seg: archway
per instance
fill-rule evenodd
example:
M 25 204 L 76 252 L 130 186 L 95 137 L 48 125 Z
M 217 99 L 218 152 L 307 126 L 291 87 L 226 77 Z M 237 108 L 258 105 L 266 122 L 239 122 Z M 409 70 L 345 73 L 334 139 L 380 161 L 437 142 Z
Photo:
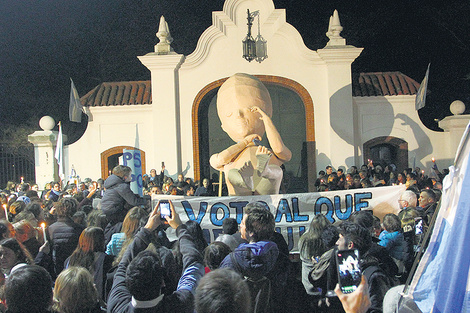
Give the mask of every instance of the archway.
M 273 121 L 278 128 L 285 142 L 296 156 L 292 161 L 286 164 L 286 172 L 290 172 L 289 176 L 294 178 L 290 183 L 296 185 L 293 189 L 299 191 L 307 191 L 308 181 L 314 181 L 315 169 L 315 145 L 313 101 L 305 88 L 294 81 L 281 77 L 274 76 L 256 75 L 267 87 L 273 100 Z M 227 147 L 232 143 L 228 136 L 220 130 L 220 124 L 215 109 L 216 94 L 219 88 L 227 78 L 213 82 L 202 89 L 195 98 L 192 111 L 193 145 L 195 180 L 212 176 L 208 161 L 211 154 L 218 152 L 210 149 L 222 149 Z M 216 125 L 211 121 L 210 116 L 216 116 Z M 285 127 L 286 131 L 282 131 L 282 123 L 289 124 Z M 299 116 L 306 123 L 298 123 Z M 284 104 L 276 107 L 276 101 Z M 222 135 L 215 134 L 218 132 L 222 133 Z M 209 139 L 209 130 L 211 134 Z M 287 99 L 293 101 L 285 101 Z
M 397 170 L 401 171 L 408 167 L 408 143 L 402 139 L 390 136 L 383 136 L 374 138 L 366 142 L 363 146 L 364 164 L 367 164 L 367 160 L 371 159 L 375 164 L 380 164 L 384 166 L 392 163 L 396 165 Z
M 119 157 L 122 156 L 124 149 L 139 150 L 141 154 L 142 168 L 142 174 L 146 173 L 145 151 L 129 146 L 118 146 L 106 150 L 100 154 L 101 160 L 101 176 L 104 180 L 109 176 L 111 171 L 112 171 L 113 167 L 119 164 Z

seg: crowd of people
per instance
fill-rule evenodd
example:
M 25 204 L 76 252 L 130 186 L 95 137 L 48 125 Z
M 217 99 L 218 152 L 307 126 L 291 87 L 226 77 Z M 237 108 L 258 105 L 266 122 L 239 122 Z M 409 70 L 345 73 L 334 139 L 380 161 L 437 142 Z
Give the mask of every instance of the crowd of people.
M 235 219 L 227 218 L 223 221 L 223 233 L 212 243 L 206 243 L 200 225 L 193 221 L 182 223 L 171 202 L 171 216 L 160 217 L 160 204 L 152 208 L 149 195 L 156 194 L 195 196 L 214 196 L 209 179 L 203 179 L 201 186 L 180 174 L 175 181 L 165 175 L 164 165 L 159 173 L 154 169 L 143 177 L 144 197 L 136 196 L 130 189 L 131 171 L 129 167 L 118 165 L 107 179 L 86 179 L 77 185 L 71 183 L 63 188 L 60 182 L 52 182 L 40 193 L 37 185 L 9 183 L 0 194 L 3 211 L 0 215 L 0 265 L 2 272 L 0 295 L 0 311 L 17 312 L 239 312 L 378 312 L 387 311 L 386 293 L 392 287 L 405 282 L 411 270 L 415 254 L 423 247 L 423 235 L 431 225 L 440 193 L 439 188 L 443 175 L 434 167 L 432 177 L 428 177 L 418 168 L 397 172 L 393 165 L 375 166 L 370 162 L 359 170 L 352 166 L 347 173 L 340 169 L 334 172 L 331 166 L 320 172 L 316 184 L 319 191 L 406 184 L 408 188 L 399 199 L 400 211 L 398 215 L 388 213 L 381 221 L 369 211 L 355 212 L 348 221 L 332 224 L 325 216 L 318 214 L 312 220 L 309 228 L 301 237 L 299 243 L 301 270 L 290 258 L 287 244 L 283 236 L 275 231 L 274 217 L 260 202 L 245 205 L 243 219 L 239 225 Z M 358 249 L 363 280 L 353 293 L 344 294 L 339 287 L 335 252 L 339 249 Z M 168 227 L 175 229 L 178 239 L 171 242 L 165 234 Z
M 434 162 L 428 176 L 425 171 L 418 167 L 412 168 L 406 168 L 402 171 L 398 171 L 395 165 L 391 164 L 385 166 L 377 165 L 375 167 L 370 159 L 368 164 L 363 164 L 359 170 L 357 166 L 351 166 L 346 173 L 344 169 L 340 168 L 335 172 L 330 164 L 325 170 L 321 170 L 315 183 L 316 191 L 325 191 L 342 190 L 377 187 L 383 186 L 406 185 L 407 188 L 412 188 L 417 192 L 422 189 L 442 189 L 441 183 L 444 176 L 448 174 L 447 168 L 441 173 Z

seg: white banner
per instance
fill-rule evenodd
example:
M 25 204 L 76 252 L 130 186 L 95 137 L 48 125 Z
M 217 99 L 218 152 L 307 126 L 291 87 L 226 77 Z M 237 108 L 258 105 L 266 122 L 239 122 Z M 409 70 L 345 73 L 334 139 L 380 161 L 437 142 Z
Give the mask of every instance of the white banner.
M 243 217 L 243 209 L 249 202 L 262 202 L 274 214 L 276 225 L 276 230 L 284 236 L 292 253 L 296 253 L 298 239 L 307 230 L 314 215 L 322 213 L 333 223 L 340 220 L 347 220 L 353 211 L 372 210 L 375 215 L 382 219 L 386 213 L 397 213 L 399 209 L 398 202 L 399 197 L 405 189 L 404 185 L 399 186 L 383 187 L 325 192 L 260 196 L 202 197 L 190 197 L 159 195 L 153 195 L 154 205 L 158 199 L 171 199 L 183 222 L 190 220 L 197 221 L 202 227 L 207 241 L 213 241 L 222 231 L 222 221 L 228 217 L 236 218 L 239 224 Z

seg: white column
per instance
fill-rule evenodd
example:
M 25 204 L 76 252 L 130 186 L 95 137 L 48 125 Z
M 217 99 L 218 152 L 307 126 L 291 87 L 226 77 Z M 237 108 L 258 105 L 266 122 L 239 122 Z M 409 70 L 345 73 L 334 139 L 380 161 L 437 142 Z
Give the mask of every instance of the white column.
M 40 125 L 43 130 L 41 131 L 37 131 L 28 136 L 28 141 L 34 145 L 35 165 L 36 182 L 40 189 L 44 188 L 45 184 L 52 181 L 56 181 L 59 179 L 58 174 L 58 167 L 57 162 L 54 157 L 57 140 L 58 132 L 51 129 L 55 126 L 54 120 L 50 117 L 46 116 L 46 117 L 41 118 Z M 63 141 L 68 140 L 64 134 Z
M 315 112 L 315 119 L 321 119 L 325 129 L 320 132 L 316 132 L 317 136 L 321 133 L 327 137 L 322 142 L 322 146 L 317 146 L 318 150 L 326 154 L 331 159 L 331 165 L 335 168 L 344 165 L 349 167 L 357 163 L 356 157 L 358 150 L 357 144 L 358 140 L 354 120 L 354 112 L 352 94 L 352 86 L 351 65 L 354 60 L 359 56 L 363 49 L 350 46 L 336 46 L 317 50 L 318 54 L 326 65 L 327 80 L 328 106 L 321 108 Z M 318 168 L 324 169 L 325 164 L 318 164 Z
M 465 130 L 470 121 L 470 115 L 454 115 L 452 116 L 448 116 L 439 122 L 439 127 L 449 134 L 449 140 L 447 141 L 449 152 L 450 150 L 450 155 L 455 155 L 456 153 L 462 137 Z
M 179 85 L 178 71 L 184 59 L 183 55 L 174 53 L 165 55 L 154 53 L 150 53 L 144 56 L 140 56 L 139 59 L 151 72 L 152 103 L 153 119 L 154 120 L 153 127 L 156 140 L 153 142 L 155 154 L 153 158 L 157 164 L 151 164 L 146 168 L 159 168 L 161 163 L 164 162 L 169 175 L 175 177 L 182 169 L 181 146 L 180 107 Z

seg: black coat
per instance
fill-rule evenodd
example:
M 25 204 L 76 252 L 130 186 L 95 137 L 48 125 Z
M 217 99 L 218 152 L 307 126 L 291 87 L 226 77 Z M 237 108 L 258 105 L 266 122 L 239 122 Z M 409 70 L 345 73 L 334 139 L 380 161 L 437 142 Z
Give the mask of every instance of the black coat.
M 135 206 L 146 205 L 147 200 L 136 195 L 130 190 L 130 183 L 126 182 L 120 177 L 113 174 L 114 175 L 109 176 L 104 183 L 105 191 L 104 195 L 101 201 L 101 209 L 111 223 L 122 222 L 128 210 Z
M 47 235 L 51 245 L 52 260 L 54 264 L 54 270 L 56 277 L 63 270 L 65 261 L 74 251 L 78 244 L 80 235 L 84 229 L 84 226 L 74 223 L 73 220 L 67 217 L 59 217 L 58 221 L 49 226 L 47 230 Z

